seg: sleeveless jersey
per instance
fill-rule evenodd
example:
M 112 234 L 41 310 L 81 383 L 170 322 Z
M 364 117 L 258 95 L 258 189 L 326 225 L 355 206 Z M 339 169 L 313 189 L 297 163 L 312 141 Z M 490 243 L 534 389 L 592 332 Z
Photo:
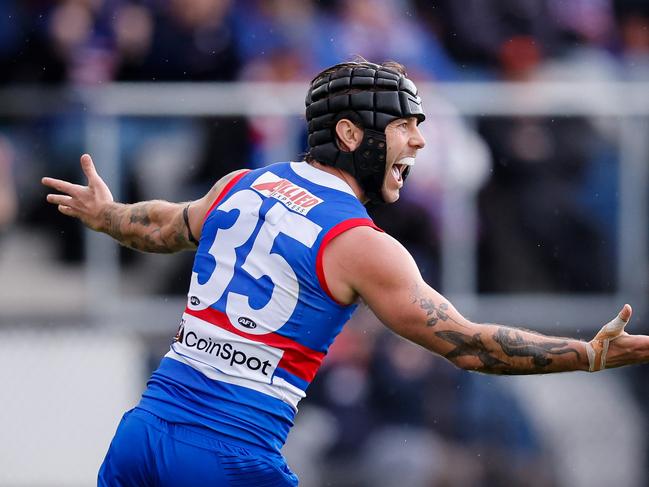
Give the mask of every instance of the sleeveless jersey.
M 339 178 L 304 163 L 277 163 L 238 175 L 224 189 L 207 213 L 195 258 L 187 304 L 175 341 L 148 383 L 139 406 L 168 421 L 193 424 L 264 449 L 278 452 L 285 441 L 297 408 L 329 347 L 356 307 L 338 304 L 328 291 L 322 265 L 323 251 L 330 239 L 355 226 L 375 226 L 349 186 Z

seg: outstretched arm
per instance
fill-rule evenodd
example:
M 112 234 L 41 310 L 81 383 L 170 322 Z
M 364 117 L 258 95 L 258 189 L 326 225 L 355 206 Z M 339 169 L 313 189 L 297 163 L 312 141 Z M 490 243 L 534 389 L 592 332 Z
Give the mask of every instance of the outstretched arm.
M 202 198 L 193 202 L 175 203 L 159 200 L 148 201 L 131 204 L 124 204 L 115 202 L 109 188 L 98 174 L 89 155 L 85 154 L 81 157 L 81 167 L 88 180 L 88 186 L 80 185 L 57 179 L 46 177 L 41 180 L 43 184 L 64 194 L 47 194 L 47 201 L 58 206 L 58 210 L 65 215 L 77 218 L 93 230 L 108 234 L 121 244 L 140 251 L 160 253 L 168 253 L 197 248 L 191 237 L 198 240 L 202 230 L 203 218 L 212 203 L 232 177 L 239 171 L 230 174 L 219 180 L 209 192 Z
M 625 305 L 618 317 L 605 327 L 595 339 L 588 343 L 574 339 L 545 336 L 531 331 L 494 324 L 475 323 L 462 316 L 451 303 L 424 282 L 412 257 L 395 239 L 366 227 L 359 227 L 344 233 L 331 242 L 324 255 L 324 266 L 327 283 L 334 296 L 343 302 L 350 302 L 359 295 L 386 325 L 400 335 L 446 358 L 461 368 L 494 374 L 533 374 L 580 370 L 598 370 L 603 367 L 613 367 L 649 361 L 649 337 L 628 335 L 622 329 L 631 316 L 631 306 Z

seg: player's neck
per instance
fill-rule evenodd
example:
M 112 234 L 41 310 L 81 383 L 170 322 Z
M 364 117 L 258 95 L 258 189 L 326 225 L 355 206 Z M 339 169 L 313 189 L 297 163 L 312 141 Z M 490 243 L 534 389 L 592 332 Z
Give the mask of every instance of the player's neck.
M 316 161 L 311 162 L 306 162 L 313 167 L 333 175 L 344 181 L 345 183 L 349 185 L 352 190 L 357 198 L 364 204 L 366 199 L 364 193 L 364 192 L 354 177 L 350 174 L 342 169 L 322 164 Z

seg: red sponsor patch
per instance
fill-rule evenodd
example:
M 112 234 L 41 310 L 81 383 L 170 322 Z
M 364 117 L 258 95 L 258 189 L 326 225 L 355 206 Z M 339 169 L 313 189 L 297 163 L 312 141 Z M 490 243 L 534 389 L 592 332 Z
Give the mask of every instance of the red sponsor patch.
M 286 179 L 280 177 L 270 172 L 265 172 L 252 184 L 252 188 L 265 196 L 277 199 L 290 209 L 299 213 L 305 215 L 314 207 L 323 202 L 323 200 L 317 197 L 304 188 Z

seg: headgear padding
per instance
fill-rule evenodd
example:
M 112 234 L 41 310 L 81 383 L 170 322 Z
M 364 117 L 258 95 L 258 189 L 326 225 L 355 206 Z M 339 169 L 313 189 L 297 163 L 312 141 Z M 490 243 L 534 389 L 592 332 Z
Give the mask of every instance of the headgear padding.
M 343 169 L 355 177 L 371 202 L 384 202 L 381 192 L 386 166 L 386 147 L 385 128 L 394 119 L 416 117 L 419 123 L 426 119 L 415 84 L 403 74 L 390 68 L 367 62 L 340 64 L 326 70 L 327 74 L 319 76 L 313 80 L 306 97 L 306 116 L 308 124 L 308 136 L 309 154 L 320 163 Z M 337 145 L 335 130 L 336 123 L 343 118 L 347 118 L 364 129 L 364 136 L 358 148 L 351 152 L 341 151 Z M 407 178 L 407 170 L 402 177 Z

